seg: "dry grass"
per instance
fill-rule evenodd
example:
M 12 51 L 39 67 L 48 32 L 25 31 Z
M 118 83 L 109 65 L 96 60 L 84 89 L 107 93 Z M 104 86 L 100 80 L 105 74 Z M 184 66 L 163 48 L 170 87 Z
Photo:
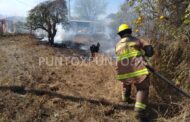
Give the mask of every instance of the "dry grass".
M 0 120 L 5 122 L 10 121 L 46 121 L 50 122 L 59 121 L 94 122 L 98 121 L 105 122 L 109 121 L 110 122 L 135 122 L 133 107 L 125 108 L 123 103 L 120 103 L 120 99 L 121 87 L 119 82 L 115 80 L 115 67 L 110 65 L 98 66 L 92 61 L 84 63 L 86 65 L 73 65 L 70 63 L 66 63 L 66 60 L 63 60 L 63 65 L 58 67 L 43 65 L 39 66 L 39 57 L 47 57 L 49 61 L 53 57 L 81 56 L 86 53 L 78 50 L 58 48 L 52 47 L 47 44 L 42 44 L 32 37 L 22 35 L 20 36 L 16 36 L 0 37 L 0 85 L 19 85 L 28 88 L 52 91 L 60 94 L 57 97 L 47 94 L 39 96 L 31 93 L 22 95 L 7 91 L 0 91 Z M 153 87 L 151 87 L 150 102 L 153 109 L 154 116 L 158 116 L 158 121 L 178 120 L 181 117 L 189 112 L 189 109 L 182 109 L 181 111 L 176 114 L 183 113 L 178 116 L 179 118 L 170 118 L 174 116 L 173 110 L 177 109 L 179 105 L 175 106 L 173 102 L 169 106 L 168 103 L 164 103 Z M 184 106 L 189 105 L 184 103 Z
M 156 53 L 156 55 L 153 60 L 153 64 L 156 69 L 162 74 L 167 77 L 175 83 L 177 81 L 181 82 L 180 83 L 180 88 L 181 88 L 187 92 L 190 88 L 189 89 L 190 79 L 190 74 L 189 69 L 190 65 L 189 60 L 190 62 L 190 45 L 184 41 L 180 40 L 176 41 L 166 40 L 162 40 L 158 42 L 154 42 Z M 169 95 L 173 98 L 172 99 L 177 100 L 177 99 L 175 99 L 176 97 L 179 98 L 178 100 L 182 100 L 181 96 L 164 83 L 160 82 L 157 78 L 153 78 L 152 81 L 154 81 L 153 84 L 155 88 L 160 92 L 157 92 L 161 95 L 164 100 L 167 100 Z M 175 96 L 174 94 L 175 92 Z
M 156 69 L 162 74 L 172 80 L 174 84 L 177 80 L 181 83 L 179 88 L 183 89 L 185 92 L 190 93 L 190 86 L 189 88 L 190 82 L 190 74 L 189 70 L 190 65 L 189 60 L 190 62 L 190 46 L 187 42 L 182 39 L 178 40 L 164 40 L 164 39 L 153 43 L 155 44 L 156 55 L 153 60 L 153 64 Z M 157 77 L 152 77 L 151 80 L 155 89 L 158 94 L 160 102 L 164 103 L 168 105 L 167 108 L 168 109 L 166 113 L 162 114 L 158 120 L 163 121 L 186 122 L 190 121 L 189 118 L 189 101 L 187 100 L 179 94 L 173 89 L 165 83 L 160 81 Z M 167 118 L 169 117 L 170 119 Z M 170 118 L 173 117 L 172 119 Z

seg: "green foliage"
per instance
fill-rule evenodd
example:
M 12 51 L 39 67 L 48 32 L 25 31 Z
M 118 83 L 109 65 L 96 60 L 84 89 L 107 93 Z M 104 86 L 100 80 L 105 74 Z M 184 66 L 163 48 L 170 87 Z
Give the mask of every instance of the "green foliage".
M 142 3 L 142 0 L 138 0 L 139 3 Z
M 34 8 L 31 11 L 30 9 L 29 15 L 27 19 L 29 21 L 27 21 L 28 23 L 34 30 L 39 28 L 42 29 L 47 30 L 48 26 L 49 23 L 50 25 L 50 22 L 55 23 L 61 23 L 65 24 L 67 21 L 67 9 L 66 4 L 64 0 L 59 0 L 51 2 L 49 1 L 45 2 L 38 5 Z
M 127 3 L 130 4 L 128 5 L 132 7 L 133 6 L 137 3 L 142 3 L 144 1 L 142 0 L 127 0 Z
M 129 2 L 129 6 L 133 6 L 135 2 L 135 0 L 130 0 Z
M 134 10 L 138 12 L 139 10 L 140 12 L 141 7 L 140 6 L 136 6 L 135 8 L 134 6 Z

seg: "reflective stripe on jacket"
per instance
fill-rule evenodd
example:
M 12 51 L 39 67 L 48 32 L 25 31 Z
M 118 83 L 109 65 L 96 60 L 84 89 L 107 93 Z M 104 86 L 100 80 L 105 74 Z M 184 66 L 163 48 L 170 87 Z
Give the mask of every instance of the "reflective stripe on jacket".
M 142 49 L 144 45 L 146 45 L 147 44 L 137 38 L 130 36 L 132 37 L 127 37 L 122 39 L 117 43 L 116 47 L 117 63 L 118 69 L 117 67 L 117 72 L 118 74 L 117 79 L 121 81 L 126 81 L 130 83 L 132 82 L 135 83 L 139 83 L 143 81 L 149 73 L 147 68 L 145 66 L 146 63 L 145 62 L 143 59 L 142 54 L 143 56 L 143 52 L 141 52 Z

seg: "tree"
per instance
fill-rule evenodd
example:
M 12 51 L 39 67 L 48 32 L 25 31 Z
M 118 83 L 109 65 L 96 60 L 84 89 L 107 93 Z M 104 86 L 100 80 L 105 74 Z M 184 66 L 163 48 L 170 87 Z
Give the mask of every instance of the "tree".
M 184 35 L 187 35 L 189 24 L 190 23 L 189 20 L 189 0 L 166 0 L 168 1 L 162 0 L 137 0 L 126 0 L 130 5 L 131 6 L 135 7 L 139 14 L 144 16 L 145 20 L 141 29 L 142 30 L 143 28 L 145 32 L 146 30 L 146 34 L 150 32 L 150 28 L 151 25 L 153 29 L 154 30 L 151 30 L 154 33 L 150 33 L 149 35 L 153 35 L 156 37 L 161 37 L 165 36 L 166 37 L 173 38 L 173 36 L 176 40 L 179 36 L 186 34 Z
M 82 19 L 94 21 L 92 20 L 98 20 L 99 17 L 105 13 L 106 9 L 106 4 L 105 0 L 77 0 L 75 4 L 76 12 L 77 13 L 79 18 Z
M 57 32 L 56 26 L 61 23 L 64 27 L 67 23 L 67 9 L 65 0 L 56 0 L 52 1 L 47 1 L 40 4 L 35 7 L 31 10 L 29 11 L 29 15 L 27 19 L 28 26 L 33 30 L 41 29 L 47 32 L 48 36 L 48 39 L 50 44 L 54 44 L 54 38 Z

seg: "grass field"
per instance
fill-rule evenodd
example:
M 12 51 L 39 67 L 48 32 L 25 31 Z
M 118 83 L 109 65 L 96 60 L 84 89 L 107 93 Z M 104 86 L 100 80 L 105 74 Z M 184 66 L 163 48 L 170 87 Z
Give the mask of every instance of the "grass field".
M 23 35 L 13 36 L 0 37 L 0 112 L 0 122 L 13 122 L 11 121 L 21 122 L 77 122 L 135 122 L 133 107 L 120 102 L 121 85 L 115 78 L 116 75 L 114 66 L 107 65 L 101 66 L 96 65 L 94 62 L 89 61 L 82 65 L 74 65 L 64 57 L 79 57 L 84 55 L 88 55 L 88 53 L 77 49 L 57 48 L 41 42 L 31 36 Z M 154 121 L 165 122 L 167 121 L 186 122 L 190 121 L 190 106 L 188 105 L 189 101 L 184 99 L 182 103 L 176 103 L 172 102 L 169 104 L 164 103 L 151 85 L 150 100 L 150 113 Z M 62 58 L 62 65 L 54 66 L 50 66 L 45 64 L 39 65 L 39 58 L 46 58 L 51 62 L 52 57 L 57 57 Z M 12 86 L 18 86 L 22 88 L 16 87 L 10 87 Z M 25 90 L 22 89 L 24 86 Z

